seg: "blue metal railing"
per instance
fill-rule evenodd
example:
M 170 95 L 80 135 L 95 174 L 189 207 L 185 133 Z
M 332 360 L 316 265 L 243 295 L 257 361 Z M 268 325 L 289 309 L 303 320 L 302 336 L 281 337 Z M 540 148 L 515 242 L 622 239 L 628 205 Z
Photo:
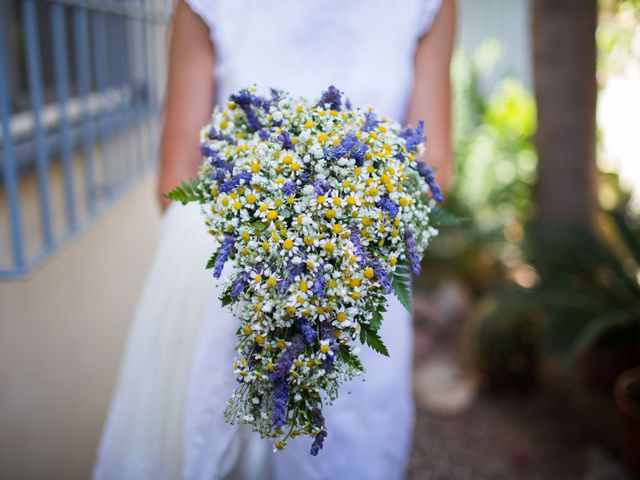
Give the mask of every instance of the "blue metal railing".
M 17 277 L 29 272 L 43 259 L 103 211 L 138 178 L 154 164 L 154 154 L 158 131 L 157 119 L 162 97 L 162 80 L 156 73 L 164 69 L 164 37 L 172 0 L 0 0 L 0 223 L 0 278 Z

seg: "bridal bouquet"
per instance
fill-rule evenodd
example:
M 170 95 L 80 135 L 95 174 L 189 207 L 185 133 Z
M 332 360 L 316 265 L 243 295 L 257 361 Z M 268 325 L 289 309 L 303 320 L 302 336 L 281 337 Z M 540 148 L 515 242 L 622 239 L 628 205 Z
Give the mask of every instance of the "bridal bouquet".
M 411 272 L 418 274 L 423 251 L 437 231 L 431 224 L 433 206 L 443 199 L 431 169 L 415 158 L 423 154 L 423 123 L 414 130 L 377 116 L 373 108 L 361 109 L 342 104 L 340 91 L 330 86 L 316 102 L 293 98 L 287 92 L 273 90 L 268 98 L 256 95 L 252 89 L 239 90 L 224 107 L 216 108 L 211 121 L 201 132 L 203 163 L 198 178 L 173 190 L 167 197 L 183 202 L 198 201 L 215 244 L 208 266 L 219 279 L 226 261 L 233 262 L 233 272 L 225 281 L 220 299 L 224 306 L 234 306 L 238 322 L 237 357 L 232 367 L 239 384 L 227 404 L 226 421 L 252 424 L 254 430 L 273 440 L 276 449 L 284 448 L 288 439 L 304 434 L 313 437 L 311 454 L 316 456 L 327 434 L 321 408 L 336 399 L 340 385 L 365 371 L 358 355 L 360 342 L 387 356 L 388 352 L 378 333 L 389 295 L 392 291 L 407 309 L 411 310 Z

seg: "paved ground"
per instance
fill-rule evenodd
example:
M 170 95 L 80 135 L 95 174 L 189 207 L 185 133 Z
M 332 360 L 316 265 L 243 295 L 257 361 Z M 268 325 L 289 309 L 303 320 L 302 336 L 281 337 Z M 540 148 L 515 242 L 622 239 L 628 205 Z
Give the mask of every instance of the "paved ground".
M 606 479 L 611 480 L 627 478 L 610 458 L 619 449 L 618 426 L 620 420 L 615 412 L 596 403 L 568 406 L 560 396 L 539 393 L 528 397 L 517 396 L 495 397 L 481 394 L 466 411 L 456 416 L 444 417 L 419 409 L 414 434 L 414 447 L 409 470 L 408 479 L 450 480 L 485 479 L 561 480 L 568 479 Z

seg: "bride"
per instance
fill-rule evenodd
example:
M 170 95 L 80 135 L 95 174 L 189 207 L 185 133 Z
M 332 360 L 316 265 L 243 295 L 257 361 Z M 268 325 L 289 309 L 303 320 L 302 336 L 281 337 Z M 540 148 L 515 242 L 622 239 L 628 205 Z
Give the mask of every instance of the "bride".
M 94 479 L 204 479 L 232 478 L 319 479 L 402 479 L 410 450 L 414 412 L 410 382 L 412 348 L 411 317 L 393 296 L 380 331 L 391 354 L 388 359 L 363 346 L 361 356 L 367 370 L 366 381 L 356 380 L 344 385 L 339 399 L 325 411 L 329 437 L 318 457 L 309 456 L 307 439 L 293 439 L 283 452 L 272 453 L 270 444 L 244 427 L 226 425 L 222 413 L 235 383 L 232 372 L 236 319 L 219 305 L 217 285 L 204 268 L 212 246 L 197 206 L 170 204 L 163 198 L 164 217 L 161 239 L 134 317 L 118 381 L 105 427 L 94 471 Z M 415 125 L 418 119 L 426 119 L 429 164 L 437 168 L 438 181 L 446 188 L 452 176 L 449 66 L 454 36 L 455 0 L 305 0 L 179 0 L 173 20 L 164 129 L 162 134 L 159 192 L 169 192 L 179 181 L 194 176 L 201 161 L 198 138 L 199 130 L 209 119 L 213 104 L 225 101 L 231 92 L 255 83 L 259 89 L 282 88 L 294 95 L 314 98 L 329 85 L 335 84 L 355 106 L 371 105 L 390 118 Z

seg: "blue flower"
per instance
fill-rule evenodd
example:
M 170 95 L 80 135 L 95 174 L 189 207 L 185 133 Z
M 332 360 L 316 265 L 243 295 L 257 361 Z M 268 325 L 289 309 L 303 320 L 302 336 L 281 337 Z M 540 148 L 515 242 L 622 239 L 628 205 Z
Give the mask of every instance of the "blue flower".
M 222 140 L 228 143 L 235 143 L 234 139 L 228 136 L 222 134 L 216 131 L 215 127 L 212 125 L 209 130 L 208 134 L 207 135 L 209 139 L 214 140 Z
M 322 273 L 323 268 L 321 268 L 319 273 L 314 279 L 313 284 L 311 289 L 315 296 L 319 298 L 324 298 L 325 296 L 326 281 Z
M 208 157 L 210 164 L 215 167 L 224 169 L 231 172 L 233 168 L 232 164 L 225 161 L 219 156 L 219 152 L 215 150 L 211 147 L 207 145 L 201 145 L 201 153 L 203 157 Z
M 405 156 L 403 152 L 399 151 L 394 156 L 394 158 L 399 159 L 397 160 L 403 161 L 405 160 Z
M 215 157 L 219 156 L 217 154 L 218 152 L 211 147 L 207 145 L 202 145 L 200 149 L 201 151 L 202 156 L 207 157 Z
M 339 145 L 332 147 L 324 149 L 324 156 L 329 160 L 334 161 L 347 156 L 347 151 L 345 147 L 340 144 Z
M 364 144 L 359 142 L 353 149 L 351 153 L 351 157 L 355 159 L 356 165 L 360 167 L 364 164 L 364 159 L 365 155 L 368 150 L 368 146 Z
M 321 411 L 317 406 L 312 409 L 312 421 L 316 427 L 321 429 L 319 433 L 316 435 L 311 447 L 310 452 L 311 456 L 316 456 L 323 447 L 324 440 L 327 436 L 327 431 L 324 427 L 325 421 Z
M 362 246 L 360 242 L 360 230 L 356 227 L 352 227 L 350 233 L 350 240 L 354 246 L 356 253 L 356 257 L 359 261 L 363 261 L 365 257 L 365 254 Z
M 292 284 L 295 278 L 295 276 L 300 274 L 304 268 L 302 264 L 293 265 L 295 264 L 290 263 L 287 268 L 285 273 L 282 278 L 278 281 L 277 288 L 280 293 L 287 291 Z
M 419 275 L 421 271 L 420 253 L 418 250 L 414 235 L 411 230 L 407 229 L 405 236 L 405 241 L 412 271 L 415 275 Z
M 216 169 L 212 171 L 211 176 L 210 175 L 211 180 L 219 181 L 223 181 L 226 177 L 228 170 L 224 168 L 216 168 Z
M 281 379 L 285 379 L 289 372 L 294 361 L 300 354 L 304 352 L 305 346 L 305 342 L 303 337 L 300 333 L 291 338 L 290 344 L 287 348 L 281 355 L 277 364 L 274 368 L 274 371 L 268 376 L 272 382 L 276 382 Z
M 281 96 L 280 91 L 274 88 L 270 88 L 271 100 L 272 102 L 276 102 L 279 101 Z
M 365 132 L 369 132 L 373 130 L 377 127 L 380 122 L 376 118 L 375 113 L 371 112 L 367 112 L 366 114 L 365 112 L 365 122 L 362 127 L 361 130 Z
M 248 274 L 244 271 L 235 281 L 232 286 L 231 296 L 235 298 L 239 296 L 245 288 L 247 284 L 248 280 Z
M 328 160 L 337 160 L 343 157 L 350 157 L 355 159 L 358 166 L 362 166 L 364 162 L 364 157 L 369 147 L 359 141 L 354 133 L 348 133 L 341 141 L 339 145 L 325 149 L 324 154 Z
M 241 90 L 241 91 L 230 96 L 230 100 L 236 103 L 242 109 L 246 116 L 248 125 L 252 131 L 257 131 L 263 127 L 252 108 L 252 106 L 263 106 L 263 99 L 256 100 L 248 90 Z
M 373 269 L 379 284 L 385 289 L 387 293 L 392 293 L 392 287 L 388 277 L 387 271 L 383 266 L 377 259 L 373 258 L 369 258 L 368 262 L 369 266 Z
M 277 137 L 282 143 L 282 145 L 283 149 L 288 150 L 293 150 L 294 148 L 294 144 L 292 143 L 290 134 L 288 131 L 284 131 Z
M 418 172 L 428 185 L 432 195 L 434 199 L 438 202 L 443 202 L 444 198 L 441 190 L 436 180 L 432 169 L 426 166 L 424 162 L 418 160 L 417 165 Z
M 416 151 L 418 146 L 427 139 L 424 136 L 424 122 L 420 120 L 416 129 L 415 130 L 409 127 L 399 134 L 406 139 L 406 148 L 410 151 Z
M 257 131 L 260 139 L 263 141 L 267 141 L 269 138 L 269 133 L 263 128 Z
M 317 333 L 314 327 L 306 320 L 302 318 L 298 318 L 298 323 L 302 334 L 305 340 L 308 344 L 312 344 L 315 340 L 317 336 Z
M 294 196 L 296 192 L 296 186 L 294 181 L 289 181 L 283 184 L 283 190 L 286 196 Z
M 311 179 L 312 175 L 310 171 L 304 170 L 300 176 L 300 180 L 303 186 L 309 183 Z
M 221 193 L 226 193 L 238 187 L 241 181 L 245 180 L 246 184 L 251 182 L 252 174 L 248 172 L 242 172 L 232 177 L 227 181 L 222 184 L 219 189 Z
M 270 107 L 270 101 L 260 96 L 251 94 L 251 104 L 257 108 L 261 108 L 266 112 L 268 112 Z
M 393 220 L 398 214 L 399 212 L 399 206 L 389 198 L 385 196 L 380 199 L 377 203 L 377 206 L 388 213 Z
M 215 278 L 219 278 L 222 272 L 224 265 L 227 260 L 234 245 L 235 241 L 234 236 L 226 236 L 220 247 L 215 261 L 213 275 Z
M 331 189 L 331 185 L 327 182 L 323 180 L 317 180 L 312 183 L 315 188 L 318 195 L 324 195 L 330 191 Z
M 341 111 L 341 92 L 335 87 L 332 84 L 327 90 L 323 92 L 320 99 L 317 104 L 317 106 L 324 108 L 325 104 L 329 104 L 331 110 Z
M 276 429 L 281 428 L 284 424 L 286 419 L 286 415 L 289 398 L 288 386 L 287 383 L 286 378 L 280 378 L 273 382 L 273 411 L 272 426 Z

